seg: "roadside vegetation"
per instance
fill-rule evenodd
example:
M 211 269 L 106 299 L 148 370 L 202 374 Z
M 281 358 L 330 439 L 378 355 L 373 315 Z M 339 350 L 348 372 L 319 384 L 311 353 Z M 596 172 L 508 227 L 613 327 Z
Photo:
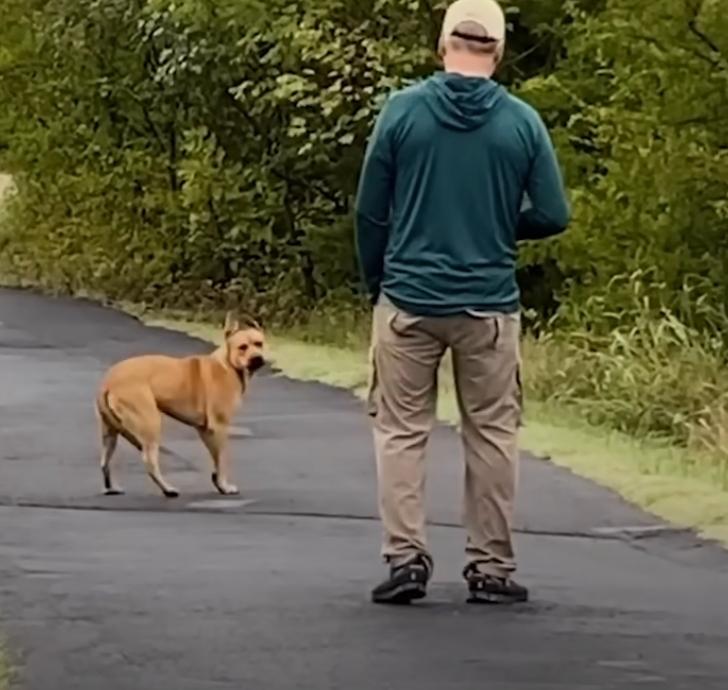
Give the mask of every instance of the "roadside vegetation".
M 2 644 L 0 644 L 0 690 L 9 690 L 11 678 L 11 671 L 7 656 L 5 652 Z
M 147 313 L 174 313 L 194 322 L 242 305 L 278 334 L 279 361 L 291 371 L 306 361 L 319 377 L 355 387 L 363 382 L 368 325 L 353 249 L 351 208 L 362 151 L 382 97 L 390 89 L 430 72 L 443 2 L 425 0 L 5 0 L 0 33 L 0 169 L 12 174 L 17 188 L 0 219 L 0 271 L 5 282 L 129 301 Z M 512 30 L 502 82 L 541 110 L 551 130 L 562 161 L 574 209 L 574 222 L 563 238 L 522 247 L 519 276 L 526 310 L 525 375 L 529 422 L 525 442 L 685 524 L 728 525 L 728 472 L 728 119 L 728 19 L 723 0 L 519 0 L 508 7 Z M 665 496 L 682 507 L 654 508 Z

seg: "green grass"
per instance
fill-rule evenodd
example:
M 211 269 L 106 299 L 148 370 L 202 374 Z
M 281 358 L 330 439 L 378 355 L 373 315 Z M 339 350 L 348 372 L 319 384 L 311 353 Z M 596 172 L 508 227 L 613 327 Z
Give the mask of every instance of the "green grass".
M 2 644 L 0 642 L 0 690 L 8 690 L 10 686 L 11 676 L 11 669 L 7 655 Z
M 526 424 L 522 432 L 522 446 L 538 455 L 548 455 L 554 462 L 617 492 L 629 501 L 676 525 L 692 528 L 705 537 L 728 545 L 728 491 L 721 488 L 710 469 L 710 464 L 697 462 L 687 450 L 653 440 L 637 440 L 625 434 L 587 423 L 566 406 L 526 400 Z M 306 342 L 296 333 L 279 332 L 269 338 L 270 357 L 282 372 L 294 379 L 320 382 L 351 390 L 361 397 L 366 389 L 368 375 L 366 347 L 339 347 Z M 220 329 L 203 323 L 176 318 L 143 317 L 146 323 L 181 331 L 211 342 L 219 342 Z M 438 414 L 443 421 L 457 424 L 458 418 L 449 370 L 442 377 Z M 529 367 L 529 356 L 534 356 L 527 347 L 524 351 L 525 367 Z M 687 467 L 696 468 L 692 475 L 685 471 Z M 450 369 L 446 361 L 442 368 Z
M 0 173 L 0 198 L 2 198 L 6 192 L 10 190 L 13 185 L 13 181 L 11 176 L 7 174 Z

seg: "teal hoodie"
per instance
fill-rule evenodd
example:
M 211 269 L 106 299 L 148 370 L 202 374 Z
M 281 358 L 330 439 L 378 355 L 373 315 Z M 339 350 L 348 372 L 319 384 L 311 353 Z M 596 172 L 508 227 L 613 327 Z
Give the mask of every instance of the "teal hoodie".
M 516 279 L 517 240 L 545 238 L 562 232 L 568 224 L 570 212 L 557 159 L 548 133 L 538 113 L 492 80 L 445 73 L 440 73 L 390 96 L 378 118 L 365 155 L 356 202 L 356 240 L 360 264 L 372 302 L 383 292 L 396 306 L 418 315 L 447 315 L 476 310 L 512 313 L 519 308 L 519 291 Z

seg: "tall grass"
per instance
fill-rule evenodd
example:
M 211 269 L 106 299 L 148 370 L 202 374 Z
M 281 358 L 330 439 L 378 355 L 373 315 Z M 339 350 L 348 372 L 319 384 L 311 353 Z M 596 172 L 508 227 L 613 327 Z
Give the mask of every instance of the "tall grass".
M 686 282 L 679 300 L 680 311 L 668 308 L 659 296 L 661 287 L 650 282 L 650 271 L 615 277 L 605 293 L 588 299 L 578 307 L 565 302 L 557 316 L 545 325 L 536 323 L 524 334 L 523 349 L 525 399 L 567 406 L 590 423 L 615 429 L 641 439 L 659 440 L 686 449 L 682 469 L 687 475 L 700 474 L 728 488 L 728 347 L 728 316 L 722 311 L 707 307 L 696 284 Z M 270 325 L 307 342 L 362 350 L 368 346 L 370 322 L 368 310 L 361 304 L 344 304 L 334 299 L 320 304 L 318 309 L 303 320 Z M 443 364 L 447 380 L 449 362 Z
M 606 295 L 591 298 L 579 309 L 564 310 L 539 337 L 526 337 L 524 348 L 526 363 L 525 379 L 529 394 L 540 401 L 557 401 L 578 410 L 589 422 L 607 425 L 634 436 L 659 438 L 694 451 L 694 463 L 702 463 L 701 471 L 709 470 L 723 486 L 728 486 L 728 374 L 726 370 L 728 322 L 725 312 L 707 307 L 696 287 L 688 284 L 683 288 L 681 315 L 666 307 L 655 295 L 660 293 L 644 279 L 650 277 L 642 272 L 614 278 Z M 569 330 L 559 328 L 558 320 L 569 321 Z M 619 310 L 609 307 L 615 302 L 620 304 Z

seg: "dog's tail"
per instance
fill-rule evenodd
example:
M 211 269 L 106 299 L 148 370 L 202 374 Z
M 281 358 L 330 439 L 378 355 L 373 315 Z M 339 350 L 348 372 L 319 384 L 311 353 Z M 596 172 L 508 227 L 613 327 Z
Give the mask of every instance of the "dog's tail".
M 114 402 L 108 390 L 103 390 L 99 392 L 96 401 L 96 410 L 101 420 L 109 427 L 115 431 L 128 441 L 132 446 L 141 451 L 142 445 L 137 438 L 126 429 L 119 415 L 113 408 Z

